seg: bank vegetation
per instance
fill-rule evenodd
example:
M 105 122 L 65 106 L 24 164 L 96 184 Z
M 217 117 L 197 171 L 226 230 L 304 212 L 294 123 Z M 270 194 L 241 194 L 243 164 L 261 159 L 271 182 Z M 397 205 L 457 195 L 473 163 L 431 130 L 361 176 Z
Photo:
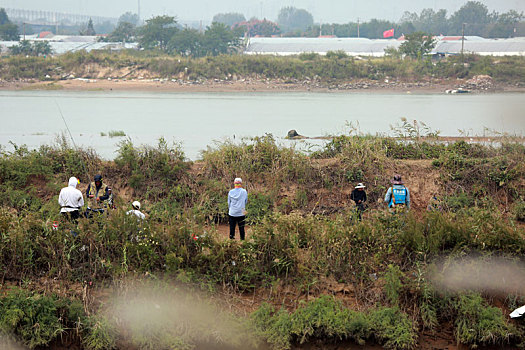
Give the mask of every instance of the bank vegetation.
M 203 349 L 211 347 L 288 349 L 313 342 L 327 344 L 352 341 L 358 344 L 380 344 L 389 349 L 409 349 L 441 339 L 473 347 L 487 345 L 520 345 L 525 341 L 525 324 L 508 319 L 509 311 L 525 303 L 523 254 L 525 250 L 525 145 L 511 138 L 500 138 L 501 144 L 485 145 L 458 142 L 447 144 L 417 137 L 413 130 L 405 128 L 403 139 L 348 134 L 338 136 L 310 155 L 279 145 L 271 135 L 209 146 L 198 162 L 189 162 L 179 146 L 160 139 L 158 145 L 141 146 L 122 141 L 115 161 L 103 161 L 92 149 L 74 150 L 63 138 L 55 144 L 32 150 L 17 144 L 11 152 L 3 148 L 0 158 L 0 343 L 16 342 L 30 348 L 69 346 L 85 349 L 137 348 L 142 349 Z M 80 177 L 83 191 L 88 181 L 84 165 L 90 175 L 101 171 L 115 192 L 117 208 L 108 216 L 80 220 L 78 226 L 61 220 L 57 203 L 58 192 L 72 174 Z M 230 241 L 222 228 L 227 221 L 226 195 L 235 176 L 243 177 L 249 193 L 247 241 Z M 412 196 L 412 211 L 393 216 L 381 202 L 393 172 L 401 172 Z M 362 221 L 358 221 L 348 195 L 358 181 L 367 183 L 368 209 Z M 124 214 L 131 200 L 140 199 L 149 218 L 142 224 Z M 460 279 L 472 284 L 455 289 L 448 284 L 455 265 L 470 271 Z M 475 267 L 491 265 L 495 260 L 506 267 L 499 274 Z M 480 286 L 474 282 L 487 272 L 494 283 Z M 509 283 L 508 271 L 514 271 L 518 284 Z M 437 200 L 426 210 L 433 196 Z
M 525 57 L 497 57 L 472 55 L 454 56 L 435 61 L 430 59 L 422 60 L 402 59 L 393 57 L 377 58 L 361 58 L 348 56 L 341 52 L 330 52 L 325 56 L 314 54 L 305 54 L 284 57 L 261 55 L 225 55 L 196 58 L 170 56 L 158 52 L 144 51 L 128 51 L 119 53 L 102 52 L 82 52 L 70 53 L 54 57 L 35 57 L 13 56 L 0 58 L 0 79 L 7 81 L 53 81 L 82 78 L 89 79 L 163 79 L 196 82 L 208 80 L 217 80 L 227 82 L 249 79 L 276 81 L 283 83 L 306 82 L 340 83 L 358 80 L 401 82 L 423 82 L 438 83 L 443 80 L 467 79 L 479 75 L 490 75 L 496 83 L 524 86 L 525 78 Z

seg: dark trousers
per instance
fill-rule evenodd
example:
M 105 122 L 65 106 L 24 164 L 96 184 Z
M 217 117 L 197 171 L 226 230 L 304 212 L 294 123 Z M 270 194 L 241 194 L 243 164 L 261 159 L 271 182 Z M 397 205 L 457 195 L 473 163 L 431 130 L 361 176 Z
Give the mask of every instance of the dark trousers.
M 357 218 L 360 222 L 362 219 L 362 214 L 365 210 L 365 206 L 364 203 L 358 203 L 360 204 L 356 204 L 356 210 Z
M 75 211 L 66 212 L 62 212 L 62 214 L 65 219 L 76 223 L 78 220 L 80 216 L 80 214 L 79 210 L 73 210 Z
M 229 215 L 230 236 L 230 239 L 235 239 L 235 227 L 237 223 L 239 227 L 240 236 L 240 239 L 243 240 L 245 239 L 245 216 L 236 217 L 232 216 Z

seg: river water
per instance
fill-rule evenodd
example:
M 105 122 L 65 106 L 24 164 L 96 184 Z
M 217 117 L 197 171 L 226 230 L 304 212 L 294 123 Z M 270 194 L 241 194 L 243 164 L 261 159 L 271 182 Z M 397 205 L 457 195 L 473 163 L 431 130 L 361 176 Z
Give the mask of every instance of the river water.
M 426 123 L 434 131 L 439 130 L 443 136 L 474 135 L 483 135 L 487 128 L 494 132 L 503 132 L 521 136 L 525 135 L 525 95 L 520 93 L 463 95 L 387 93 L 238 93 L 196 93 L 98 92 L 30 91 L 0 91 L 0 143 L 6 150 L 13 150 L 9 141 L 19 145 L 26 144 L 31 148 L 53 143 L 57 135 L 67 132 L 58 108 L 60 107 L 77 145 L 93 147 L 103 158 L 114 159 L 120 137 L 100 136 L 112 130 L 122 130 L 136 145 L 145 144 L 154 145 L 161 136 L 167 140 L 181 143 L 187 157 L 194 160 L 198 159 L 202 150 L 218 141 L 233 137 L 237 141 L 243 137 L 257 136 L 271 133 L 278 139 L 283 138 L 290 129 L 296 129 L 300 134 L 312 137 L 347 132 L 349 123 L 359 128 L 361 133 L 377 133 L 394 135 L 389 126 L 399 124 L 402 117 Z M 282 139 L 283 144 L 298 142 Z M 300 148 L 309 148 L 301 140 Z M 322 141 L 306 141 L 319 145 Z

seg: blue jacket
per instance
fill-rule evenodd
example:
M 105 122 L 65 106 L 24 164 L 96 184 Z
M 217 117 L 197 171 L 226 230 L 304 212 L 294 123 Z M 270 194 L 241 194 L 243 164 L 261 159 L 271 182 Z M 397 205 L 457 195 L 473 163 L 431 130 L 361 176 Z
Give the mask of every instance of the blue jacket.
M 404 204 L 408 209 L 410 206 L 410 194 L 408 189 L 403 185 L 394 185 L 389 188 L 385 196 L 384 201 L 388 204 L 389 208 L 394 206 L 394 198 L 396 204 Z
M 245 216 L 244 212 L 247 203 L 248 197 L 247 191 L 240 187 L 239 188 L 235 188 L 229 191 L 228 198 L 229 215 L 236 217 Z

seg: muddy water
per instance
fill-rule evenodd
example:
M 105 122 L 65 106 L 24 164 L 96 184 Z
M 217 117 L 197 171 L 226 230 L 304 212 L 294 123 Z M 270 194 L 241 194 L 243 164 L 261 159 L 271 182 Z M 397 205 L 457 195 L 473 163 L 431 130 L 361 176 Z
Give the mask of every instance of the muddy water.
M 122 130 L 136 144 L 154 144 L 159 137 L 182 143 L 183 148 L 189 158 L 198 160 L 200 152 L 216 140 L 262 135 L 272 133 L 278 138 L 285 136 L 288 130 L 295 129 L 302 135 L 317 136 L 345 132 L 347 122 L 359 127 L 361 132 L 393 134 L 389 126 L 399 123 L 401 117 L 424 122 L 434 130 L 440 130 L 442 135 L 452 136 L 464 133 L 471 135 L 483 135 L 485 128 L 525 136 L 525 94 L 457 95 L 431 94 L 355 93 L 170 93 L 120 92 L 0 91 L 0 145 L 9 150 L 13 148 L 8 141 L 32 147 L 52 143 L 56 136 L 66 130 L 57 107 L 59 105 L 78 145 L 93 147 L 103 158 L 114 159 L 118 141 L 123 138 L 100 135 L 112 130 Z M 302 142 L 300 148 L 310 148 Z

